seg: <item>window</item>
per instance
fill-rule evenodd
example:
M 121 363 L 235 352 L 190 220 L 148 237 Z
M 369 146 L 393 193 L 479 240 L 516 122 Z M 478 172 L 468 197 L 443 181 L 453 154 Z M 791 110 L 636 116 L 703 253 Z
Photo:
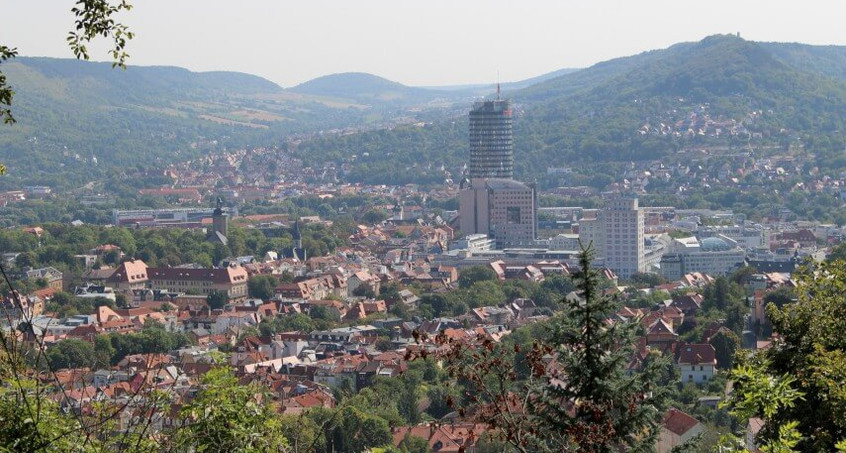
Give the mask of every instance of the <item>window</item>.
M 508 207 L 507 209 L 506 220 L 508 224 L 520 224 L 520 207 Z

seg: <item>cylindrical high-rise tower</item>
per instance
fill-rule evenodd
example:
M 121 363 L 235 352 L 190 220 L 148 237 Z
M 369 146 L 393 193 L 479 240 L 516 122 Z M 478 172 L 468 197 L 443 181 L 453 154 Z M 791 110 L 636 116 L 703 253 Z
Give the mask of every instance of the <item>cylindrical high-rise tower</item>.
M 474 104 L 469 116 L 470 161 L 469 178 L 513 178 L 512 112 L 509 100 L 495 100 L 478 102 Z

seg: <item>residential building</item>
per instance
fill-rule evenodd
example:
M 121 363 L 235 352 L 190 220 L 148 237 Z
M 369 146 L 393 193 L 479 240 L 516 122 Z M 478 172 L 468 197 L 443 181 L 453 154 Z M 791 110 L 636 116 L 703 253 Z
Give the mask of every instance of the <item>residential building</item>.
M 703 432 L 704 428 L 700 422 L 691 416 L 675 408 L 670 408 L 663 418 L 660 429 L 658 441 L 656 448 L 657 453 L 668 453 L 678 446 L 683 444 Z
M 181 292 L 208 295 L 215 291 L 222 291 L 226 292 L 230 300 L 241 300 L 246 298 L 248 274 L 244 268 L 238 265 L 231 265 L 223 268 L 152 268 L 148 269 L 149 280 L 153 289 L 166 289 Z
M 45 268 L 33 269 L 25 272 L 26 278 L 34 280 L 39 279 L 45 279 L 47 283 L 47 287 L 60 291 L 63 289 L 63 276 L 62 272 L 53 267 L 43 267 Z
M 646 268 L 644 234 L 644 214 L 639 208 L 638 199 L 633 197 L 622 197 L 610 201 L 607 207 L 602 210 L 602 220 L 604 224 L 604 246 L 603 255 L 605 259 L 605 266 L 615 272 L 618 276 L 626 278 L 636 273 L 645 272 Z
M 105 281 L 105 285 L 109 286 L 120 292 L 129 292 L 146 288 L 149 281 L 148 272 L 148 268 L 145 262 L 141 260 L 128 260 L 120 264 Z
M 705 383 L 713 379 L 717 364 L 715 348 L 710 344 L 688 344 L 681 348 L 677 362 L 680 370 L 681 378 L 682 382 L 693 382 L 697 384 Z

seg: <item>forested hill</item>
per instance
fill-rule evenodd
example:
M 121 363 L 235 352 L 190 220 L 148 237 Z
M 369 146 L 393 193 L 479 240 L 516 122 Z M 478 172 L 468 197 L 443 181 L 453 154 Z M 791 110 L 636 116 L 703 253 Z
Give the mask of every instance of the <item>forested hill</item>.
M 273 100 L 284 96 L 283 90 L 271 81 L 245 74 L 221 72 L 197 73 L 174 67 L 130 67 L 126 70 L 112 69 L 110 64 L 61 59 L 18 57 L 0 66 L 15 92 L 12 108 L 17 124 L 0 126 L 0 160 L 10 168 L 8 174 L 0 179 L 1 187 L 14 187 L 21 182 L 67 187 L 86 183 L 109 172 L 127 166 L 152 166 L 159 163 L 185 159 L 209 148 L 226 146 L 225 137 L 233 144 L 241 143 L 242 135 L 257 136 L 285 120 L 283 103 Z M 306 113 L 298 117 L 306 121 Z
M 627 161 L 673 157 L 677 151 L 688 148 L 746 149 L 760 146 L 769 149 L 798 149 L 815 153 L 820 167 L 833 170 L 846 167 L 843 149 L 846 124 L 846 79 L 834 76 L 846 53 L 846 47 L 823 47 L 749 42 L 735 36 L 718 35 L 693 43 L 680 43 L 669 48 L 612 60 L 506 94 L 516 103 L 518 115 L 515 122 L 515 176 L 527 180 L 542 179 L 549 167 L 566 167 L 578 162 Z M 455 178 L 468 158 L 466 114 L 419 128 L 410 127 L 320 140 L 301 145 L 298 150 L 303 158 L 316 164 L 328 159 L 348 159 L 368 153 L 367 158 L 356 157 L 350 177 L 354 181 L 401 183 L 419 181 L 436 182 L 450 176 Z
M 449 94 L 434 89 L 414 88 L 367 73 L 342 73 L 324 76 L 305 82 L 290 89 L 291 92 L 317 96 L 347 99 L 357 102 L 369 104 L 374 102 L 404 104 L 427 102 Z
M 17 124 L 0 126 L 0 161 L 9 167 L 8 174 L 0 179 L 0 188 L 15 188 L 23 184 L 40 184 L 66 188 L 75 187 L 120 171 L 126 167 L 155 167 L 223 149 L 281 144 L 292 133 L 312 133 L 322 130 L 351 127 L 372 128 L 388 123 L 405 112 L 393 104 L 389 110 L 381 100 L 392 97 L 388 86 L 379 87 L 368 102 L 336 98 L 330 94 L 318 96 L 283 89 L 271 81 L 253 75 L 231 72 L 192 72 L 182 68 L 129 66 L 126 70 L 112 69 L 110 64 L 64 59 L 19 57 L 1 64 L 0 68 L 15 92 L 12 108 Z M 410 93 L 426 90 L 405 87 Z
M 111 63 L 83 62 L 73 59 L 18 57 L 2 67 L 12 74 L 16 73 L 15 66 L 25 66 L 42 77 L 55 80 L 59 79 L 69 85 L 96 84 L 98 90 L 86 90 L 85 94 L 98 93 L 104 98 L 121 94 L 130 99 L 147 100 L 166 95 L 184 95 L 211 92 L 244 94 L 281 92 L 282 88 L 270 81 L 260 77 L 244 73 L 219 71 L 215 72 L 193 72 L 183 68 L 166 66 L 129 66 L 127 70 L 113 70 Z M 27 83 L 22 78 L 16 83 Z
M 0 159 L 10 170 L 0 181 L 0 189 L 20 187 L 23 183 L 69 188 L 117 174 L 126 167 L 155 167 L 223 149 L 284 144 L 290 134 L 349 128 L 364 132 L 319 135 L 302 143 L 293 151 L 310 165 L 321 167 L 328 161 L 351 163 L 349 181 L 378 183 L 441 182 L 447 177 L 458 178 L 467 159 L 467 111 L 481 87 L 413 88 L 368 74 L 348 73 L 323 77 L 286 90 L 267 80 L 246 74 L 221 72 L 197 73 L 174 67 L 131 67 L 124 71 L 106 64 L 56 59 L 19 57 L 0 65 L 16 93 L 12 107 L 18 124 L 0 127 Z M 712 36 L 703 40 L 603 62 L 586 69 L 562 71 L 514 84 L 503 84 L 504 94 L 515 102 L 515 171 L 518 178 L 543 180 L 549 167 L 567 167 L 582 162 L 626 161 L 670 157 L 682 149 L 766 147 L 814 152 L 819 167 L 833 171 L 846 167 L 843 149 L 846 123 L 846 47 L 749 42 L 734 36 Z M 426 127 L 401 126 L 426 121 Z

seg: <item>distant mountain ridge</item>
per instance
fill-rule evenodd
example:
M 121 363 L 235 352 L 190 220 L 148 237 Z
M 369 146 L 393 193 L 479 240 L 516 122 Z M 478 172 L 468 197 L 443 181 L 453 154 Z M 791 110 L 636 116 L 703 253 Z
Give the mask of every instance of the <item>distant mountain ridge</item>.
M 164 66 L 129 66 L 126 70 L 112 69 L 110 64 L 64 59 L 18 57 L 0 65 L 15 93 L 12 109 L 18 123 L 11 126 L 0 124 L 0 161 L 9 167 L 8 175 L 0 179 L 0 187 L 16 187 L 23 182 L 48 185 L 78 185 L 127 166 L 149 166 L 190 159 L 204 153 L 231 147 L 241 147 L 280 142 L 290 133 L 351 125 L 363 121 L 343 102 L 327 102 L 287 92 L 271 81 L 252 75 L 234 72 L 193 72 L 183 68 Z
M 316 78 L 303 83 L 289 89 L 292 92 L 312 95 L 352 99 L 360 101 L 375 100 L 392 101 L 433 97 L 438 94 L 433 90 L 410 87 L 381 77 L 366 73 L 351 72 L 334 74 Z
M 128 66 L 126 70 L 114 70 L 110 63 L 96 62 L 81 62 L 77 60 L 39 57 L 19 57 L 3 65 L 3 70 L 14 71 L 15 65 L 22 65 L 32 68 L 45 77 L 76 80 L 83 79 L 101 80 L 106 88 L 113 86 L 118 90 L 137 85 L 142 85 L 148 89 L 159 89 L 169 93 L 181 90 L 186 91 L 217 90 L 247 94 L 262 92 L 279 92 L 283 89 L 269 80 L 251 74 L 224 71 L 194 72 L 180 67 L 168 66 Z
M 787 147 L 793 141 L 816 153 L 821 168 L 831 168 L 846 145 L 841 132 L 846 128 L 846 80 L 836 76 L 846 54 L 845 46 L 801 46 L 751 42 L 732 35 L 714 35 L 697 42 L 676 44 L 671 47 L 607 61 L 505 94 L 517 105 L 519 114 L 515 121 L 515 176 L 526 179 L 545 178 L 548 168 L 569 166 L 579 162 L 625 161 L 662 158 L 690 146 L 739 146 L 749 144 Z M 349 177 L 353 181 L 377 183 L 407 183 L 422 179 L 431 182 L 457 176 L 467 161 L 466 115 L 419 130 L 398 129 L 388 132 L 322 139 L 314 144 L 301 144 L 301 156 L 312 164 L 327 160 L 349 160 L 342 150 L 361 156 L 365 150 L 369 157 L 367 161 L 358 158 Z M 439 173 L 430 169 L 443 167 L 448 170 Z M 411 149 L 406 157 L 402 149 Z
M 127 166 L 158 166 L 222 149 L 283 144 L 290 134 L 356 128 L 363 132 L 341 135 L 325 134 L 303 141 L 295 151 L 307 164 L 320 165 L 329 160 L 354 163 L 347 179 L 365 182 L 436 182 L 459 174 L 468 157 L 466 113 L 473 99 L 493 94 L 495 86 L 442 87 L 438 89 L 406 86 L 371 74 L 349 73 L 326 75 L 286 90 L 266 79 L 242 73 L 220 72 L 197 73 L 174 67 L 130 67 L 125 71 L 112 69 L 109 64 L 56 59 L 19 57 L 0 66 L 16 92 L 13 109 L 19 124 L 0 128 L 0 161 L 9 165 L 9 174 L 0 180 L 0 187 L 17 187 L 22 183 L 79 185 Z M 520 178 L 543 178 L 548 167 L 564 167 L 574 162 L 657 158 L 698 143 L 736 146 L 730 137 L 689 136 L 695 118 L 729 124 L 733 121 L 748 140 L 784 145 L 795 140 L 824 157 L 841 145 L 846 123 L 846 47 L 750 42 L 731 35 L 717 35 L 693 42 L 606 61 L 581 70 L 565 69 L 522 81 L 503 84 L 503 95 L 515 102 L 515 171 Z M 402 124 L 427 122 L 424 128 Z M 390 124 L 390 129 L 372 130 L 382 124 Z
M 459 100 L 491 95 L 496 89 L 496 84 L 477 84 L 417 87 L 409 86 L 367 73 L 350 72 L 327 75 L 310 80 L 289 89 L 288 91 L 310 95 L 349 99 L 364 102 L 380 101 L 385 102 L 424 102 L 436 99 L 445 99 Z M 503 91 L 515 91 L 554 78 L 577 71 L 579 69 L 565 68 L 520 81 L 500 83 Z

